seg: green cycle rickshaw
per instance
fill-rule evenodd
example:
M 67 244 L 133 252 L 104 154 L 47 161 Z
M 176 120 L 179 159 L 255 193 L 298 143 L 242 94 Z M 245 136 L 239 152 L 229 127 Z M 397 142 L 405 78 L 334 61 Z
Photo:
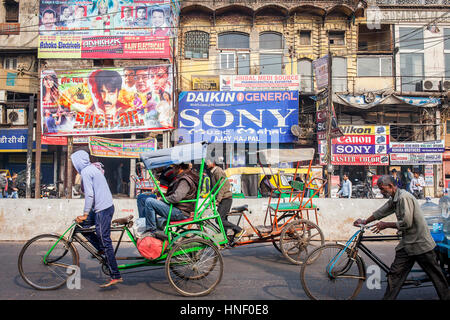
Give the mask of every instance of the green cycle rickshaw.
M 228 243 L 225 231 L 215 205 L 215 198 L 226 180 L 221 180 L 214 186 L 206 198 L 201 198 L 199 186 L 196 199 L 183 201 L 195 202 L 195 209 L 190 218 L 179 221 L 170 221 L 173 205 L 168 203 L 151 170 L 157 168 L 175 164 L 185 163 L 195 160 L 201 161 L 199 172 L 199 185 L 201 187 L 205 161 L 207 143 L 193 143 L 141 154 L 141 160 L 145 165 L 163 201 L 170 205 L 170 211 L 164 230 L 163 250 L 159 258 L 150 260 L 140 256 L 124 257 L 116 255 L 125 233 L 136 247 L 137 241 L 130 229 L 133 225 L 132 216 L 114 220 L 110 231 L 120 233 L 115 250 L 117 261 L 126 260 L 133 262 L 118 265 L 120 271 L 142 267 L 164 267 L 167 278 L 176 291 L 185 296 L 202 296 L 208 294 L 220 283 L 223 273 L 223 260 L 218 246 Z M 70 227 L 61 235 L 57 234 L 44 234 L 34 237 L 24 245 L 19 255 L 18 266 L 20 274 L 24 281 L 35 289 L 44 290 L 50 290 L 62 287 L 72 277 L 79 267 L 79 255 L 75 242 L 80 245 L 99 261 L 105 274 L 109 275 L 109 269 L 103 256 L 98 254 L 96 249 L 88 242 L 83 234 L 95 232 L 95 227 L 84 228 L 74 221 Z M 219 226 L 220 233 L 212 232 L 208 228 L 207 221 Z

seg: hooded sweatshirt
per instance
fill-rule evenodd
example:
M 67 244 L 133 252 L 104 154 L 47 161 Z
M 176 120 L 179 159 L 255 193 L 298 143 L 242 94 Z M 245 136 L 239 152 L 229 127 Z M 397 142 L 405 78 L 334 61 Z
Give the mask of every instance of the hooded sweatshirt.
M 71 154 L 71 159 L 74 167 L 81 176 L 82 184 L 85 196 L 85 201 L 84 212 L 88 214 L 92 209 L 96 212 L 107 209 L 113 205 L 112 195 L 106 180 L 102 172 L 93 164 L 89 161 L 89 154 L 85 151 L 81 150 Z

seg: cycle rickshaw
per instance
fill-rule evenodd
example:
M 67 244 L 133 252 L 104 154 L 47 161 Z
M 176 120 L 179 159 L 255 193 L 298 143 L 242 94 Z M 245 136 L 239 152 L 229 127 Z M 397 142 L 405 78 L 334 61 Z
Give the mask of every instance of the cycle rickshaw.
M 205 232 L 204 225 L 206 221 L 212 221 L 219 226 L 218 231 L 225 235 L 221 219 L 214 206 L 215 196 L 226 181 L 218 181 L 206 198 L 200 198 L 200 187 L 197 193 L 196 199 L 183 201 L 188 202 L 195 202 L 195 210 L 188 219 L 177 221 L 169 221 L 173 206 L 171 203 L 168 218 L 164 228 L 165 239 L 162 246 L 164 249 L 158 258 L 151 260 L 146 259 L 142 256 L 122 257 L 116 255 L 125 233 L 136 247 L 137 241 L 130 229 L 133 224 L 133 216 L 114 220 L 111 228 L 111 232 L 121 232 L 115 251 L 117 261 L 129 260 L 134 262 L 125 264 L 119 264 L 119 271 L 143 267 L 164 267 L 167 278 L 176 291 L 185 296 L 200 296 L 208 294 L 220 283 L 223 273 L 223 258 L 217 246 L 227 243 L 227 236 L 222 236 L 220 242 L 209 233 Z M 78 243 L 100 262 L 103 272 L 109 276 L 109 270 L 104 257 L 98 254 L 96 249 L 87 241 L 83 234 L 95 231 L 95 227 L 83 228 L 74 221 L 70 227 L 61 235 L 57 234 L 45 234 L 34 237 L 25 244 L 20 253 L 18 262 L 19 272 L 26 283 L 39 290 L 49 290 L 58 288 L 63 286 L 79 267 L 79 253 L 74 243 Z M 141 159 L 144 163 L 163 201 L 167 202 L 164 195 L 156 181 L 151 169 L 201 159 L 199 187 L 201 186 L 207 145 L 203 143 L 194 143 L 142 154 Z M 211 209 L 208 216 L 203 215 L 207 208 Z
M 259 151 L 259 163 L 263 173 L 267 176 L 275 176 L 275 169 L 271 166 L 283 162 L 291 162 L 296 163 L 295 172 L 289 188 L 282 187 L 280 179 L 275 179 L 275 185 L 269 183 L 270 192 L 268 204 L 264 219 L 264 225 L 254 226 L 245 212 L 251 213 L 248 209 L 248 205 L 233 208 L 227 216 L 238 216 L 237 224 L 241 226 L 242 217 L 247 222 L 250 228 L 251 235 L 236 242 L 230 242 L 230 247 L 235 247 L 257 243 L 272 242 L 276 249 L 281 252 L 288 261 L 294 264 L 302 264 L 311 250 L 324 244 L 324 236 L 318 224 L 318 208 L 313 203 L 313 197 L 319 195 L 327 181 L 321 178 L 312 176 L 311 169 L 314 153 L 314 148 L 305 148 L 301 149 L 269 149 Z M 303 184 L 296 180 L 299 167 L 302 162 L 309 163 L 305 182 Z M 315 222 L 309 220 L 314 214 Z M 216 233 L 221 232 L 216 226 Z M 269 173 L 264 166 L 268 166 Z M 310 191 L 310 198 L 306 196 Z M 207 225 L 213 227 L 209 221 Z M 277 176 L 279 171 L 277 168 Z

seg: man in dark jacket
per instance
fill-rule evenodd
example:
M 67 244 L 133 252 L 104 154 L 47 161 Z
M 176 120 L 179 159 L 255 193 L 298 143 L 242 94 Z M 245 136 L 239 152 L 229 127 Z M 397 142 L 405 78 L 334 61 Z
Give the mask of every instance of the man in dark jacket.
M 147 231 L 154 233 L 157 229 L 156 217 L 157 215 L 167 219 L 169 214 L 170 208 L 169 204 L 173 204 L 170 220 L 173 221 L 177 221 L 186 219 L 190 217 L 195 208 L 195 201 L 191 202 L 179 202 L 183 200 L 191 200 L 196 199 L 197 195 L 199 176 L 195 171 L 189 170 L 189 164 L 182 164 L 174 166 L 177 178 L 169 184 L 165 199 L 166 197 L 167 202 L 161 201 L 159 196 L 157 199 L 150 197 L 146 198 L 144 207 L 139 213 L 139 218 L 146 218 L 146 223 Z
M 227 216 L 230 211 L 232 204 L 232 195 L 230 182 L 227 178 L 225 173 L 215 162 L 211 160 L 207 160 L 206 164 L 210 172 L 211 180 L 211 189 L 216 185 L 216 183 L 222 179 L 226 180 L 222 187 L 219 191 L 216 198 L 217 204 L 217 210 L 222 220 L 223 227 L 226 229 L 232 229 L 234 232 L 234 239 L 235 241 L 240 239 L 244 233 L 243 229 L 229 221 Z M 222 180 L 219 185 L 224 181 Z

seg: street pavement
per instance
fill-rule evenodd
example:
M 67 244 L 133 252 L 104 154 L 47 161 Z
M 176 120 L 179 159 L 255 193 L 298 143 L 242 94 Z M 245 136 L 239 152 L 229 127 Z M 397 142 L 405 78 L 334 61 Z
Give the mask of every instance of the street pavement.
M 289 300 L 308 300 L 301 286 L 299 274 L 300 268 L 287 262 L 283 256 L 269 243 L 249 245 L 222 251 L 224 262 L 224 274 L 221 282 L 212 293 L 207 296 L 199 298 L 187 298 L 180 296 L 168 282 L 163 268 L 156 269 L 152 268 L 127 270 L 122 273 L 124 283 L 111 288 L 102 289 L 98 286 L 107 280 L 103 274 L 97 260 L 91 259 L 84 249 L 77 245 L 80 256 L 81 278 L 81 289 L 69 289 L 65 287 L 51 291 L 38 291 L 28 286 L 19 275 L 17 264 L 18 255 L 24 242 L 0 242 L 0 255 L 1 259 L 0 268 L 0 300 L 7 300 L 25 299 L 30 300 L 75 300 L 80 299 L 87 300 L 132 300 L 139 299 L 162 300 Z M 407 300 L 433 300 L 438 298 L 433 286 L 402 290 L 398 299 Z M 392 261 L 394 253 L 395 242 L 367 244 L 373 251 L 389 265 Z M 383 295 L 386 283 L 382 281 L 381 289 L 375 289 L 369 290 L 365 284 L 358 297 L 363 300 L 379 300 Z M 137 250 L 128 242 L 127 247 L 119 250 L 119 255 L 128 256 L 137 254 Z M 365 259 L 366 267 L 373 264 L 369 259 Z

